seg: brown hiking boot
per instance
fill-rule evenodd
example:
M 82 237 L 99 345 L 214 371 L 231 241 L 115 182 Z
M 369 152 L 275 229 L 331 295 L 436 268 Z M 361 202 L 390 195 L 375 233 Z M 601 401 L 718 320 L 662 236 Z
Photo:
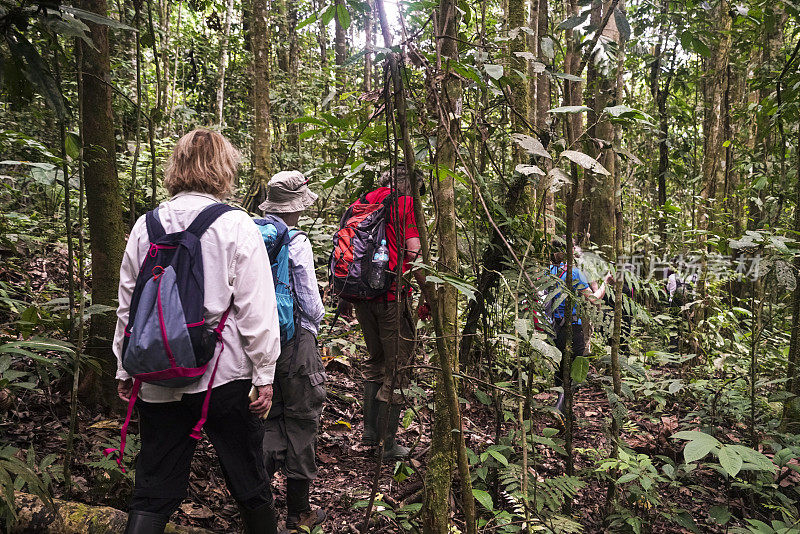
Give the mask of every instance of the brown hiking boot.
M 306 532 L 303 528 L 304 527 L 308 528 L 308 532 L 313 532 L 314 527 L 323 523 L 327 519 L 327 514 L 322 508 L 316 508 L 303 513 L 299 516 L 287 516 L 286 525 L 286 529 L 280 534 L 292 534 Z

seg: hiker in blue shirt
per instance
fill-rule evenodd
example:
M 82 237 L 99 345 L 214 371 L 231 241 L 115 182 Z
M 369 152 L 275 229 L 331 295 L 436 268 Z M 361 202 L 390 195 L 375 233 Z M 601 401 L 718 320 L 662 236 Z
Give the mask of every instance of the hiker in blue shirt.
M 562 354 L 565 352 L 568 337 L 572 332 L 572 355 L 584 355 L 586 344 L 581 319 L 574 301 L 570 317 L 565 317 L 566 298 L 553 311 L 552 315 L 556 346 Z M 593 292 L 586 276 L 578 267 L 573 264 L 572 271 L 572 287 L 574 293 L 581 295 L 593 303 L 598 303 L 606 293 L 606 282 L 611 280 L 611 274 L 606 275 L 598 289 Z M 564 284 L 567 279 L 566 250 L 564 241 L 556 239 L 552 243 L 550 274 L 559 277 Z M 555 386 L 560 388 L 563 384 L 563 375 L 565 360 L 562 356 L 559 370 L 555 376 Z M 564 393 L 560 392 L 555 408 L 563 412 Z M 561 292 L 556 288 L 551 302 L 557 302 L 561 297 Z

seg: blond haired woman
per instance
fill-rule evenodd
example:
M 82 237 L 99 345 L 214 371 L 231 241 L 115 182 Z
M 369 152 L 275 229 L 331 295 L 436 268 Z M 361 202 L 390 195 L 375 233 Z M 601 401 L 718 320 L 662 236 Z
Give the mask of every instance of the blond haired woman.
M 121 268 L 117 327 L 113 346 L 118 362 L 118 393 L 125 402 L 133 395 L 140 421 L 141 449 L 136 461 L 135 483 L 126 533 L 161 534 L 169 518 L 187 495 L 190 467 L 199 432 L 190 436 L 202 413 L 205 422 L 204 431 L 216 449 L 230 492 L 239 505 L 246 533 L 276 533 L 275 512 L 261 447 L 263 432 L 258 416 L 266 414 L 271 404 L 274 369 L 281 350 L 275 296 L 268 256 L 258 229 L 244 210 L 223 211 L 201 234 L 204 300 L 203 322 L 209 327 L 222 325 L 221 342 L 200 379 L 184 387 L 166 387 L 144 382 L 135 399 L 134 381 L 123 367 L 123 352 L 137 276 L 146 256 L 152 252 L 148 224 L 152 230 L 154 217 L 141 217 L 131 230 Z M 164 184 L 172 197 L 158 206 L 155 216 L 166 234 L 185 231 L 204 209 L 216 205 L 230 194 L 239 159 L 238 151 L 221 134 L 200 128 L 179 139 L 166 165 Z M 256 386 L 258 397 L 253 403 L 247 397 L 252 385 Z M 203 406 L 208 391 L 210 402 Z

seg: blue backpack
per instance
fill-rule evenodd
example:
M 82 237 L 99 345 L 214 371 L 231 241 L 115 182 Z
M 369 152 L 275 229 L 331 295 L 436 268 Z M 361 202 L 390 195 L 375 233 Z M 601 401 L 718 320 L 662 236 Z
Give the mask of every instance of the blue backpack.
M 280 217 L 267 214 L 262 218 L 254 220 L 260 231 L 270 259 L 275 290 L 280 331 L 280 337 L 282 345 L 292 340 L 295 334 L 295 325 L 298 321 L 301 310 L 296 300 L 290 273 L 290 262 L 288 248 L 292 240 L 299 235 L 306 235 L 305 233 L 295 229 L 290 229 Z
M 105 449 L 104 455 L 115 454 L 117 464 L 125 471 L 122 465 L 127 429 L 142 381 L 175 389 L 197 381 L 205 374 L 209 362 L 213 357 L 230 311 L 230 306 L 224 313 L 218 326 L 212 330 L 204 322 L 204 273 L 200 239 L 211 224 L 221 215 L 236 208 L 220 203 L 215 203 L 203 209 L 186 230 L 167 234 L 158 218 L 158 209 L 146 213 L 146 223 L 150 247 L 139 272 L 133 292 L 122 350 L 122 366 L 134 379 L 127 415 L 121 430 L 121 445 L 119 449 Z M 208 405 L 218 363 L 218 358 L 211 375 L 200 419 L 191 432 L 191 437 L 199 440 L 207 415 Z

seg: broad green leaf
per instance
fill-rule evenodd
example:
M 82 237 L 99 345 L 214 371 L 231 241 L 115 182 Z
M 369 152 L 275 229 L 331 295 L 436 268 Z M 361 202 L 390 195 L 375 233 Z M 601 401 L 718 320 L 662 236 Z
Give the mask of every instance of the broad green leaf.
M 617 480 L 617 484 L 623 484 L 634 480 L 639 476 L 638 473 L 627 473 L 623 475 Z
M 323 25 L 327 26 L 333 19 L 333 18 L 336 13 L 336 6 L 335 2 L 326 9 L 322 16 L 322 21 Z
M 610 175 L 609 171 L 604 168 L 599 162 L 590 156 L 584 153 L 572 150 L 566 150 L 561 153 L 561 157 L 565 157 L 583 168 L 598 174 L 606 176 Z
M 757 469 L 774 473 L 777 469 L 777 467 L 770 459 L 760 452 L 742 445 L 728 445 L 727 447 L 740 456 L 743 461 L 748 464 L 752 464 Z
M 504 466 L 508 468 L 509 463 L 506 457 L 498 451 L 490 448 L 485 452 L 487 452 L 500 463 Z
M 584 105 L 573 105 L 571 106 L 564 106 L 553 108 L 547 111 L 550 113 L 564 113 L 571 114 L 585 112 L 592 109 Z
M 549 37 L 542 37 L 540 44 L 540 48 L 542 53 L 547 59 L 552 60 L 555 56 L 555 45 L 553 39 Z
M 711 452 L 711 450 L 715 448 L 715 444 L 709 440 L 703 439 L 697 439 L 686 444 L 683 452 L 684 454 L 684 459 L 687 464 L 701 459 Z
M 519 133 L 513 133 L 511 136 L 513 141 L 529 153 L 535 155 L 549 159 L 553 159 L 545 149 L 542 143 L 537 138 L 527 135 Z M 520 173 L 519 169 L 517 169 Z
M 572 380 L 577 383 L 581 383 L 584 382 L 588 374 L 589 364 L 588 359 L 584 356 L 576 356 L 572 363 L 571 372 Z
M 734 450 L 727 446 L 722 445 L 717 452 L 717 455 L 721 466 L 731 477 L 735 477 L 738 474 L 742 467 L 743 462 L 741 456 Z
M 588 10 L 581 14 L 575 15 L 568 18 L 560 23 L 557 28 L 559 30 L 568 30 L 573 29 L 578 26 L 585 22 L 590 12 Z
M 717 524 L 721 525 L 725 525 L 729 521 L 731 517 L 731 513 L 726 507 L 714 505 L 709 510 L 709 515 Z
M 351 21 L 350 15 L 345 5 L 340 3 L 336 8 L 336 13 L 339 24 L 345 29 L 349 28 Z
M 472 491 L 475 498 L 484 508 L 490 511 L 494 510 L 492 499 L 490 495 L 485 491 L 477 489 L 473 489 Z
M 33 85 L 44 98 L 48 105 L 60 119 L 66 118 L 67 110 L 64 99 L 57 84 L 45 62 L 36 49 L 27 39 L 24 35 L 12 28 L 5 32 L 5 39 L 12 54 L 24 60 L 24 68 L 23 72 L 28 81 Z
M 68 156 L 74 160 L 78 159 L 80 155 L 80 138 L 77 133 L 71 132 L 67 132 L 65 139 L 65 150 Z
M 503 76 L 504 70 L 503 65 L 489 64 L 488 63 L 483 65 L 484 69 L 488 76 L 495 80 L 499 80 Z
M 85 10 L 65 5 L 61 5 L 59 9 L 64 12 L 71 14 L 77 18 L 87 21 L 117 29 L 135 31 L 134 28 L 117 20 Z
M 518 164 L 515 168 L 515 171 L 526 176 L 533 174 L 541 176 L 545 176 L 547 174 L 537 166 L 535 165 Z
M 621 40 L 624 44 L 630 37 L 632 33 L 631 28 L 624 13 L 617 7 L 614 11 L 614 17 L 618 31 L 620 32 Z

